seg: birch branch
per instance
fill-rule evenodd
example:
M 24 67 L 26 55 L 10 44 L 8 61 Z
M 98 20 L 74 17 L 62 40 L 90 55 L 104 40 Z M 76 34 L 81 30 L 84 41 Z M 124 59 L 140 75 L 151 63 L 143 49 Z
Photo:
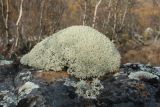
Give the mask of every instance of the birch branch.
M 17 36 L 16 40 L 15 47 L 17 47 L 19 39 L 19 23 L 21 19 L 23 11 L 23 0 L 21 0 L 20 8 L 19 13 L 19 15 L 16 23 L 17 29 Z
M 123 27 L 126 16 L 126 15 L 128 11 L 128 0 L 127 2 L 123 16 L 121 23 L 121 25 L 120 29 L 122 29 L 122 27 Z
M 6 25 L 7 30 L 8 28 L 8 19 L 9 7 L 9 0 L 6 0 L 7 9 L 6 12 L 6 21 L 5 19 Z
M 98 8 L 102 1 L 103 0 L 98 0 L 100 1 L 96 4 L 94 14 L 92 26 L 94 29 L 95 25 L 95 24 L 97 16 L 97 12 Z
M 20 8 L 19 15 L 18 20 L 17 18 L 16 26 L 18 26 L 22 16 L 23 9 L 23 5 L 21 4 L 23 4 L 23 0 L 21 0 Z
M 108 25 L 110 21 L 111 13 L 111 9 L 110 11 L 111 7 L 111 3 L 113 3 L 111 1 L 113 0 L 110 0 L 108 6 L 109 14 L 108 12 L 107 24 Z
M 3 21 L 5 25 L 5 29 L 6 27 L 5 20 L 4 11 L 4 7 L 3 0 L 1 0 L 1 7 L 2 9 L 1 10 Z
M 2 8 L 1 13 L 2 11 L 2 17 L 4 22 L 5 28 L 6 37 L 6 41 L 5 41 L 7 45 L 9 41 L 8 39 L 9 35 L 8 30 L 8 20 L 9 14 L 8 16 L 9 10 L 9 0 L 6 0 L 6 17 L 4 14 L 4 5 L 3 0 L 1 0 L 1 4 Z
M 84 9 L 83 19 L 83 27 L 86 23 L 86 16 L 87 4 L 87 0 L 85 0 L 85 4 L 84 2 L 85 8 L 84 7 L 85 11 Z
M 45 0 L 44 0 L 41 2 L 41 6 L 40 17 L 40 23 L 39 21 L 40 25 L 40 32 L 39 36 L 38 41 L 40 41 L 42 34 L 42 22 L 43 16 L 44 6 Z
M 117 11 L 118 13 L 118 4 L 119 0 L 116 0 L 114 9 L 114 13 L 113 17 L 114 17 L 112 31 L 113 33 L 112 40 L 117 37 L 117 32 L 116 31 L 117 25 L 118 15 Z

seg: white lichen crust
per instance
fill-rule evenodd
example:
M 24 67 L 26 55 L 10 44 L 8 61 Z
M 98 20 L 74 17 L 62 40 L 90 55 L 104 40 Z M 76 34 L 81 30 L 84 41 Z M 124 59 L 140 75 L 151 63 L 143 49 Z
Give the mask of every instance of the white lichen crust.
M 67 72 L 79 78 L 95 77 L 99 77 L 104 75 L 104 74 L 118 70 L 120 65 L 120 55 L 119 53 L 112 42 L 104 35 L 96 30 L 90 27 L 86 26 L 72 26 L 58 32 L 49 37 L 48 37 L 39 43 L 27 54 L 22 57 L 20 62 L 25 65 L 27 65 L 35 67 L 41 69 L 57 71 L 61 71 L 65 66 L 69 68 L 68 69 Z
M 19 88 L 18 92 L 20 96 L 23 96 L 28 94 L 32 92 L 33 89 L 36 89 L 40 87 L 36 84 L 32 82 L 29 81 L 27 82 Z
M 100 81 L 101 80 L 95 79 L 90 83 L 84 80 L 81 80 L 74 85 L 72 86 L 76 88 L 76 93 L 80 96 L 85 97 L 83 98 L 96 99 L 97 95 L 101 94 L 100 93 L 100 89 L 101 90 L 104 88 Z
M 141 80 L 142 79 L 153 79 L 154 78 L 159 79 L 159 77 L 158 76 L 148 72 L 142 71 L 137 71 L 139 72 L 134 72 L 130 73 L 129 77 L 128 75 L 129 79 Z

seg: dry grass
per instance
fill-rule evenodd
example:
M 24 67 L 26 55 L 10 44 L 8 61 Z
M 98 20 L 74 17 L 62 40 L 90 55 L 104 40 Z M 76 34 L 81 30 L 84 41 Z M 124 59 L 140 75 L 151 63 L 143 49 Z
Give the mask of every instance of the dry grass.
M 69 74 L 65 71 L 56 71 L 58 72 L 50 71 L 46 71 L 42 72 L 37 72 L 33 75 L 36 77 L 44 80 L 49 83 L 52 82 L 56 81 L 54 80 L 64 79 L 69 77 Z
M 160 65 L 160 43 L 154 43 L 156 44 L 151 44 L 147 46 L 143 46 L 139 48 L 134 50 L 130 50 L 128 51 L 123 55 L 122 56 L 122 63 L 133 62 L 131 63 L 136 63 L 136 62 L 148 64 L 148 63 L 151 64 L 156 65 L 156 66 Z

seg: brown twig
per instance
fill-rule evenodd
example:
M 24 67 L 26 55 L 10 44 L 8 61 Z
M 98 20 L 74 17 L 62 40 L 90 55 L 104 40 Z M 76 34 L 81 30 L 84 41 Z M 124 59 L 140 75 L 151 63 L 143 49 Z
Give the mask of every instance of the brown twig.
M 1 3 L 2 9 L 1 9 L 3 21 L 4 21 L 5 29 L 6 36 L 6 40 L 5 41 L 7 45 L 9 41 L 8 39 L 9 35 L 8 30 L 8 20 L 9 14 L 8 16 L 9 12 L 9 0 L 6 0 L 6 16 L 4 13 L 4 5 L 3 0 L 1 0 Z

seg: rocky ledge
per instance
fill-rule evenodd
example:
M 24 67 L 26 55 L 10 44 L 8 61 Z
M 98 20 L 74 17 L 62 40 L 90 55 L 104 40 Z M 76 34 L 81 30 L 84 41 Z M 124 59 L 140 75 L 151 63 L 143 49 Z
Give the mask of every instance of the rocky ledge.
M 122 65 L 119 73 L 107 75 L 101 79 L 102 85 L 103 83 L 103 88 L 100 93 L 96 98 L 92 99 L 87 99 L 77 95 L 75 92 L 75 88 L 71 86 L 67 86 L 64 84 L 67 79 L 73 80 L 73 78 L 69 76 L 61 76 L 61 79 L 57 78 L 50 78 L 54 76 L 50 76 L 45 78 L 45 75 L 41 76 L 37 76 L 37 72 L 41 71 L 31 68 L 25 67 L 21 65 L 17 62 L 5 61 L 0 61 L 0 107 L 160 107 L 160 70 L 158 67 L 154 67 L 150 65 L 138 64 L 130 64 L 130 63 Z

